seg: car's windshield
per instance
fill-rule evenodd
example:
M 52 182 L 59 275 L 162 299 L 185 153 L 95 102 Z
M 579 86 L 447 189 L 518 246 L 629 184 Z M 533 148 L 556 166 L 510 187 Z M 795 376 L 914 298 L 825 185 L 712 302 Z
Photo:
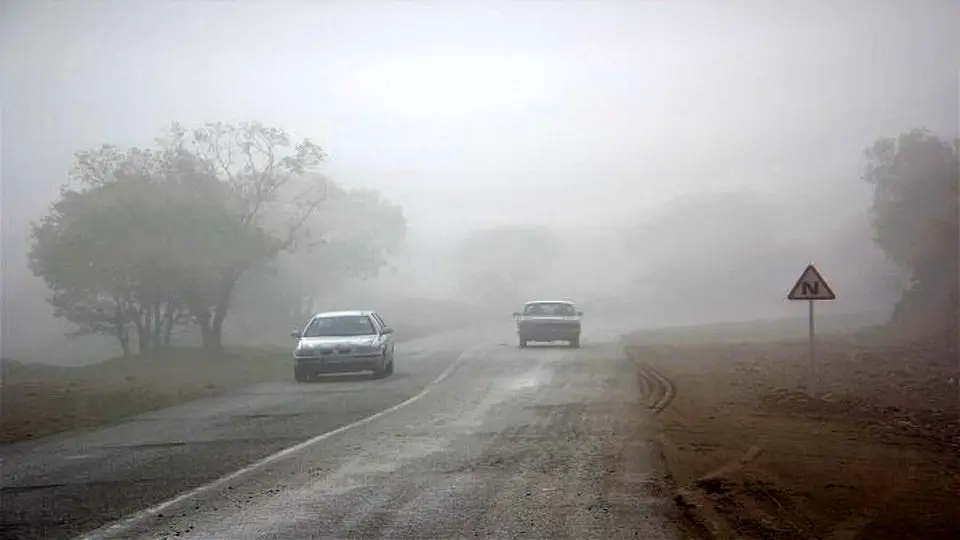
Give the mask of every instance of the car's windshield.
M 559 316 L 568 316 L 576 314 L 573 307 L 571 304 L 555 302 L 553 303 L 539 303 L 529 304 L 525 306 L 524 313 L 526 315 Z
M 313 319 L 304 332 L 302 337 L 323 337 L 346 336 L 358 336 L 375 334 L 376 331 L 369 317 L 365 315 L 354 315 L 350 316 L 320 317 Z

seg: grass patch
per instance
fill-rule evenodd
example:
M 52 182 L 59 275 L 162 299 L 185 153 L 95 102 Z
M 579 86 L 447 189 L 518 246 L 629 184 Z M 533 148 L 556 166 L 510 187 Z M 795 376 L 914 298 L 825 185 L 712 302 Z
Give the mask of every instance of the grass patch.
M 115 358 L 95 365 L 68 367 L 39 364 L 24 364 L 9 360 L 3 360 L 2 392 L 0 396 L 0 444 L 36 438 L 68 430 L 106 424 L 134 415 L 262 382 L 289 379 L 291 366 L 289 349 L 232 349 L 220 357 L 211 356 L 198 349 L 176 349 L 164 354 L 144 357 Z

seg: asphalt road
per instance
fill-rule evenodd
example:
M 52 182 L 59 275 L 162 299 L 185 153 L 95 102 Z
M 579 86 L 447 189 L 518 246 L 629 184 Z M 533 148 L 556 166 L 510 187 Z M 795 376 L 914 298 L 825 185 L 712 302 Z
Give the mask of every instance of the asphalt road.
M 496 332 L 460 333 L 398 344 L 396 374 L 381 381 L 346 375 L 314 384 L 276 383 L 259 385 L 240 392 L 143 415 L 115 426 L 4 447 L 0 523 L 3 538 L 172 538 L 223 539 L 266 538 L 676 538 L 668 513 L 671 503 L 657 494 L 657 470 L 636 380 L 636 370 L 608 335 L 593 334 L 578 350 L 561 347 L 517 348 L 509 329 Z

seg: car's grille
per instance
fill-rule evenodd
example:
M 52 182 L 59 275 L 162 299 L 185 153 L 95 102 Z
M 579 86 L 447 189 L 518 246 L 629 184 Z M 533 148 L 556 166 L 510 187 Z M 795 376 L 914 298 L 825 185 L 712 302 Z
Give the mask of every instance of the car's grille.
M 296 353 L 296 357 L 307 358 L 324 358 L 344 356 L 375 356 L 377 352 L 373 351 L 369 353 L 361 353 L 361 351 L 355 348 L 337 348 L 335 349 L 315 349 L 301 350 Z
M 564 324 L 538 324 L 540 325 L 535 325 L 531 328 L 541 331 L 565 331 L 574 327 L 572 325 Z

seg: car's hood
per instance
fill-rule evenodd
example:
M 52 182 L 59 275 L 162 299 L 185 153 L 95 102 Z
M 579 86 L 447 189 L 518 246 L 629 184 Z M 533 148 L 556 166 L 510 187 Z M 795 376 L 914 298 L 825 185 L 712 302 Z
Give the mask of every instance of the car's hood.
M 300 347 L 305 348 L 340 347 L 356 347 L 371 346 L 376 344 L 378 339 L 378 335 L 367 335 L 365 336 L 335 336 L 313 337 L 302 337 L 300 340 Z

